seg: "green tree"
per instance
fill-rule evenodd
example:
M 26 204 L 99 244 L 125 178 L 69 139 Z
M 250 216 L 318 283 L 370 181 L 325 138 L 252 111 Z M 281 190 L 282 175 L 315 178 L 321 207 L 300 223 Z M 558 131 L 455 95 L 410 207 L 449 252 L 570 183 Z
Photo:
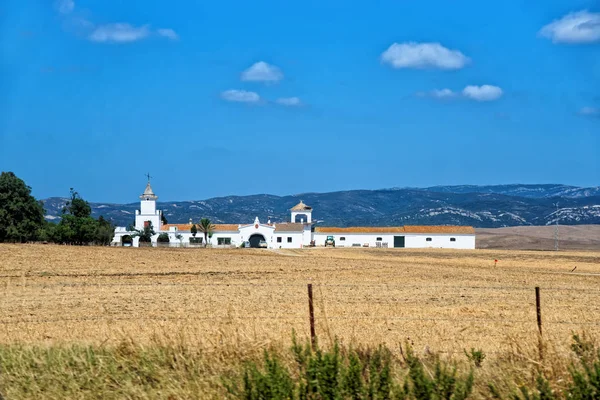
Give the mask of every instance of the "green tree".
M 133 237 L 139 237 L 139 241 L 143 243 L 150 243 L 152 238 L 155 234 L 151 221 L 146 221 L 147 223 L 145 224 L 143 229 L 139 230 L 136 229 L 134 234 L 130 235 Z
M 209 235 L 211 238 L 215 227 L 210 220 L 211 219 L 206 218 L 202 218 L 199 222 L 199 225 L 198 230 L 204 234 L 204 246 L 206 247 L 208 243 L 208 239 Z
M 63 213 L 62 218 L 55 231 L 56 235 L 55 238 L 57 242 L 66 244 L 83 245 L 94 243 L 97 237 L 98 221 L 91 217 L 91 208 L 88 202 L 81 198 L 82 197 L 72 187 L 70 190 L 70 198 L 66 203 L 62 211 Z
M 198 230 L 195 224 L 192 224 L 190 231 L 193 237 L 195 238 L 198 231 Z
M 100 245 L 109 245 L 114 237 L 115 228 L 113 224 L 102 216 L 100 216 L 97 222 L 95 242 Z
M 25 184 L 25 182 L 19 178 L 12 172 L 2 172 L 0 175 L 0 242 L 23 242 L 36 240 L 38 235 L 45 225 L 43 205 L 31 195 L 31 188 Z
M 79 245 L 95 244 L 104 245 L 109 245 L 114 235 L 114 227 L 112 223 L 101 216 L 96 221 L 91 215 L 91 206 L 72 187 L 70 190 L 70 198 L 65 204 L 62 211 L 62 218 L 59 224 L 55 226 L 46 225 L 46 231 L 44 232 L 45 240 L 51 240 L 59 243 Z
M 45 221 L 44 225 L 38 230 L 38 240 L 45 242 L 56 242 L 56 230 L 58 225 L 54 223 L 46 221 Z
M 161 212 L 161 222 L 163 225 L 167 225 L 168 223 L 168 221 L 164 214 L 164 213 Z
M 157 242 L 162 243 L 168 243 L 170 242 L 169 235 L 166 233 L 162 233 L 158 235 Z

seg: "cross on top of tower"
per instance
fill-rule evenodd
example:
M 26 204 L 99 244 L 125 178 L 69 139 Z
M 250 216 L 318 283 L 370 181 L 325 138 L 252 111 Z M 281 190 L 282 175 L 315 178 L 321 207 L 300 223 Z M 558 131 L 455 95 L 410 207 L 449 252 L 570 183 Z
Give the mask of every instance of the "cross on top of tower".
M 151 179 L 152 178 L 150 174 L 148 173 L 144 175 L 147 177 L 148 181 L 149 183 Z

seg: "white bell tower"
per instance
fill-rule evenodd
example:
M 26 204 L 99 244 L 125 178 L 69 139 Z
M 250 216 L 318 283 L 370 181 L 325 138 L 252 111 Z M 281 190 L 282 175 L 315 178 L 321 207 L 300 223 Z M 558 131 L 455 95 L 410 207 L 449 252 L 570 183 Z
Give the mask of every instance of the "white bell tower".
M 303 216 L 307 216 L 305 221 L 301 216 L 301 222 L 307 224 L 312 224 L 312 207 L 309 206 L 303 203 L 302 199 L 299 204 L 291 208 L 291 222 L 295 224 L 297 215 Z
M 139 196 L 140 200 L 140 210 L 136 210 L 135 224 L 135 228 L 139 230 L 143 229 L 148 222 L 152 223 L 154 231 L 157 232 L 161 229 L 161 212 L 156 209 L 156 201 L 158 198 L 153 191 L 150 182 L 151 175 L 147 174 L 148 180 L 144 193 Z

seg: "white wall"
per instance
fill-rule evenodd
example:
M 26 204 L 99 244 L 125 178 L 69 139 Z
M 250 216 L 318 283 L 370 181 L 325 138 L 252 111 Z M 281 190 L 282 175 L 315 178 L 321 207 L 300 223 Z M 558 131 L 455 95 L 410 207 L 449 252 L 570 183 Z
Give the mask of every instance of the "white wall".
M 270 247 L 275 248 L 301 248 L 304 243 L 304 236 L 303 232 L 273 232 L 273 240 Z M 277 242 L 277 237 L 281 237 L 281 242 Z M 291 238 L 291 243 L 288 243 L 288 238 Z
M 369 247 L 376 247 L 377 237 L 382 238 L 382 242 L 387 244 L 388 248 L 394 248 L 394 236 L 405 236 L 405 248 L 442 248 L 465 249 L 475 249 L 475 235 L 455 234 L 412 234 L 408 233 L 402 234 L 398 233 L 392 234 L 370 233 L 325 233 L 315 232 L 314 237 L 316 246 L 323 246 L 325 242 L 326 237 L 330 235 L 334 236 L 336 247 L 351 247 L 357 243 L 362 247 L 365 244 L 369 244 Z M 431 238 L 431 241 L 427 241 L 426 238 Z M 457 239 L 451 242 L 451 238 Z M 341 238 L 346 238 L 342 242 Z
M 475 249 L 475 235 L 439 234 L 405 234 L 406 248 L 442 248 L 465 249 Z M 431 241 L 427 241 L 427 237 L 431 239 Z M 453 237 L 456 241 L 450 241 Z
M 394 244 L 394 234 L 368 233 L 343 233 L 337 234 L 314 232 L 314 238 L 316 246 L 324 246 L 326 238 L 331 235 L 334 236 L 336 247 L 353 247 L 353 244 L 359 244 L 361 248 L 365 244 L 367 244 L 371 247 L 376 247 L 377 238 L 381 238 L 383 243 L 387 243 L 388 248 L 392 248 Z M 341 239 L 345 237 L 345 241 Z
M 140 203 L 140 214 L 145 215 L 154 215 L 156 211 L 156 201 L 154 200 L 141 200 Z

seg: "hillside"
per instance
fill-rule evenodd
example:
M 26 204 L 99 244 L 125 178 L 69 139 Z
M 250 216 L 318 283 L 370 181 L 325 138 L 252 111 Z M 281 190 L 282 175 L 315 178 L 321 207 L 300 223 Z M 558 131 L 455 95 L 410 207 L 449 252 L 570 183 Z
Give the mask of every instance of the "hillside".
M 302 200 L 314 208 L 313 218 L 321 225 L 336 226 L 367 225 L 373 226 L 435 224 L 446 225 L 453 224 L 489 228 L 516 226 L 536 226 L 553 224 L 557 220 L 564 225 L 600 224 L 600 188 L 583 188 L 561 185 L 502 185 L 498 186 L 441 186 L 422 189 L 402 188 L 375 190 L 357 190 L 326 193 L 307 193 L 299 195 L 281 196 L 268 195 L 230 196 L 194 201 L 158 202 L 158 208 L 163 210 L 170 223 L 182 223 L 207 217 L 216 223 L 250 223 L 257 215 L 261 220 L 288 221 L 289 209 Z M 126 226 L 133 222 L 139 201 L 126 204 L 91 203 L 94 216 L 102 215 L 120 226 Z M 44 201 L 47 220 L 59 219 L 65 198 L 49 198 Z M 557 213 L 555 205 L 556 201 L 560 205 Z M 166 196 L 157 189 L 158 195 Z

